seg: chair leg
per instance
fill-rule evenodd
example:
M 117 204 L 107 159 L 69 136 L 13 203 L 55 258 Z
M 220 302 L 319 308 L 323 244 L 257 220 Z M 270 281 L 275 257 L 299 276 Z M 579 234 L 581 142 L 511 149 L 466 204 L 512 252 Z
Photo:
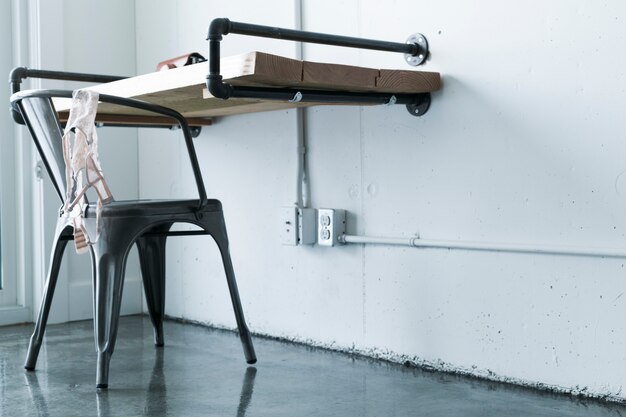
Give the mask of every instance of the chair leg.
M 140 262 L 143 283 L 146 300 L 149 313 L 154 329 L 154 344 L 159 347 L 164 345 L 163 327 L 165 298 L 165 273 L 166 269 L 165 260 L 165 249 L 167 236 L 144 236 L 137 240 L 137 244 Z
M 94 293 L 94 328 L 97 356 L 96 388 L 104 389 L 108 388 L 109 363 L 114 350 L 118 328 L 123 286 L 123 278 L 127 254 L 126 248 L 122 242 L 116 242 L 116 249 L 105 243 L 101 239 L 94 250 L 95 272 Z
M 64 251 L 68 241 L 62 238 L 66 224 L 58 223 L 54 244 L 51 253 L 49 270 L 44 289 L 38 316 L 34 330 L 30 340 L 27 356 L 24 364 L 24 368 L 30 371 L 34 370 L 43 339 L 59 272 Z
M 211 222 L 207 224 L 206 230 L 212 235 L 220 251 L 225 271 L 226 276 L 239 334 L 247 363 L 254 364 L 257 360 L 250 333 L 245 320 L 231 259 L 229 251 L 229 244 L 224 219 L 222 213 L 216 214 Z

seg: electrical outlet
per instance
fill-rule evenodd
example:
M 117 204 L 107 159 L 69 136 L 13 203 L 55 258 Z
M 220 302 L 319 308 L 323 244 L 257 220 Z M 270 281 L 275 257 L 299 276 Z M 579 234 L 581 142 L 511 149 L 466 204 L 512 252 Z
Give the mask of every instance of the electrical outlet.
M 281 244 L 286 245 L 296 246 L 298 243 L 298 209 L 295 207 L 281 207 L 280 223 L 281 227 Z
M 317 241 L 320 246 L 334 246 L 340 243 L 337 238 L 345 233 L 345 218 L 346 212 L 342 209 L 319 209 L 317 219 L 318 219 L 317 230 L 318 228 Z

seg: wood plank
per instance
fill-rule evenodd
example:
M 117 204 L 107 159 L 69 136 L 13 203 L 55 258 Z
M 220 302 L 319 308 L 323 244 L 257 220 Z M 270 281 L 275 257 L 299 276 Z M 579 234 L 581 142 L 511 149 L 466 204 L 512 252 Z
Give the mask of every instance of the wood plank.
M 110 114 L 98 113 L 96 117 L 96 123 L 100 123 L 126 125 L 147 125 L 170 126 L 177 126 L 178 122 L 174 119 L 168 117 L 141 115 L 115 114 Z M 213 124 L 213 119 L 201 118 L 187 117 L 187 121 L 190 126 L 209 126 Z M 65 122 L 68 120 L 69 112 L 63 111 L 59 113 L 59 118 L 61 122 Z
M 419 93 L 437 91 L 441 88 L 441 80 L 439 74 L 430 72 L 399 70 L 380 70 L 376 82 L 376 90 L 386 92 L 396 92 L 400 91 L 408 85 L 412 85 L 415 87 L 411 92 Z
M 192 107 L 190 110 L 181 112 L 185 117 L 199 119 L 209 117 L 227 116 L 241 114 L 285 109 L 315 105 L 310 103 L 288 103 L 277 101 L 267 101 L 244 99 L 235 99 L 223 100 L 212 97 L 211 99 L 202 101 L 203 106 L 195 110 Z M 121 114 L 147 117 L 151 117 L 152 113 L 130 108 L 124 108 L 106 103 L 101 103 L 98 108 L 98 114 L 113 116 Z M 175 103 L 170 102 L 166 102 L 166 106 L 170 106 L 175 107 Z M 157 104 L 163 105 L 165 103 L 161 100 Z M 319 105 L 325 105 L 328 103 L 319 103 Z
M 439 74 L 432 72 L 383 70 L 344 65 L 302 61 L 259 52 L 252 52 L 236 56 L 221 59 L 221 70 L 224 81 L 233 85 L 322 89 L 342 91 L 357 91 L 403 93 L 418 93 L 434 91 L 441 87 Z M 123 80 L 89 87 L 101 93 L 137 99 L 175 109 L 187 117 L 211 117 L 325 104 L 326 103 L 293 103 L 269 100 L 239 99 L 222 100 L 211 96 L 206 89 L 205 78 L 208 71 L 208 62 L 142 75 Z M 108 104 L 100 104 L 98 113 L 107 114 L 150 115 L 144 111 L 130 109 Z M 69 101 L 55 100 L 55 106 L 60 110 L 69 110 Z
M 322 63 L 303 61 L 303 74 L 301 84 L 303 87 L 312 88 L 336 89 L 352 91 L 371 91 L 376 90 L 376 79 L 379 74 L 379 70 L 352 66 L 336 64 L 330 65 Z
M 274 55 L 258 52 L 252 52 L 244 55 L 244 60 L 249 66 L 246 71 L 238 70 L 235 63 L 235 68 L 232 69 L 233 61 L 227 58 L 221 61 L 220 66 L 224 61 L 229 66 L 228 71 L 222 70 L 223 79 L 232 84 L 243 84 L 252 82 L 260 84 L 274 85 L 284 83 L 296 83 L 300 81 L 302 77 L 302 61 Z M 240 71 L 242 75 L 234 75 Z
M 181 89 L 191 88 L 197 97 L 202 97 L 202 89 L 205 85 L 208 71 L 208 61 L 196 64 L 137 76 L 109 83 L 88 87 L 101 93 L 130 98 L 150 97 L 155 94 L 159 96 L 178 95 Z M 277 79 L 292 83 L 299 81 L 301 77 L 302 65 L 301 61 L 259 52 L 251 52 L 244 54 L 223 58 L 221 62 L 221 72 L 224 80 L 235 85 L 267 85 L 266 82 Z M 193 89 L 193 87 L 200 87 L 200 89 Z

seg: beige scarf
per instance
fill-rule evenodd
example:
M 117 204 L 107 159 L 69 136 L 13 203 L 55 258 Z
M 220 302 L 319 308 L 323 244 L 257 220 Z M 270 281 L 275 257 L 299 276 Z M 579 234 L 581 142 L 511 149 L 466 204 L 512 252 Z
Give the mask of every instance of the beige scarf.
M 63 142 L 63 153 L 66 166 L 66 177 L 67 189 L 65 202 L 63 208 L 63 215 L 72 219 L 74 230 L 74 240 L 77 253 L 83 253 L 87 251 L 88 246 L 96 242 L 100 233 L 100 218 L 102 206 L 112 201 L 113 197 L 103 175 L 98 156 L 98 140 L 95 125 L 99 94 L 90 90 L 75 90 L 73 96 L 68 121 L 64 131 Z M 87 190 L 92 186 L 98 195 L 96 214 L 96 238 L 91 239 L 85 226 L 85 211 L 88 205 L 85 196 Z

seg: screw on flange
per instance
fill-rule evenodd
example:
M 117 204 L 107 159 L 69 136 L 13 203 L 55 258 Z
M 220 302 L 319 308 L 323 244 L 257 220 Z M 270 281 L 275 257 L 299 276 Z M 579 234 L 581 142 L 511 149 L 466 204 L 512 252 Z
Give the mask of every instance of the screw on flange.
M 408 38 L 406 42 L 408 44 L 415 44 L 417 47 L 417 52 L 414 54 L 408 54 L 408 53 L 404 55 L 406 61 L 409 65 L 416 66 L 420 65 L 424 63 L 428 57 L 429 51 L 428 42 L 425 36 L 419 33 L 415 33 Z

